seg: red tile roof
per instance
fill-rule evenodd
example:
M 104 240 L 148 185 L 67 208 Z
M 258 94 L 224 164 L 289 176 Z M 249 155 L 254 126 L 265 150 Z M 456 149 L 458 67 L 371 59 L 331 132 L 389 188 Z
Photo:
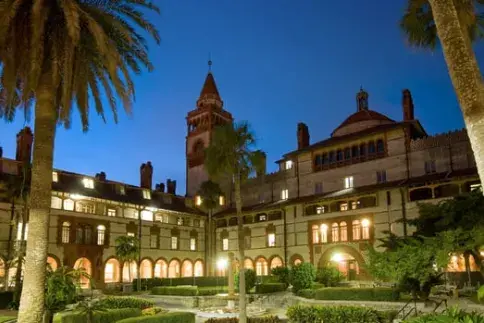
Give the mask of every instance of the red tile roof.
M 333 134 L 339 129 L 345 126 L 356 123 L 364 121 L 375 120 L 382 121 L 386 121 L 394 123 L 395 121 L 389 118 L 384 115 L 372 110 L 368 110 L 364 109 L 357 112 L 351 115 L 338 126 L 333 132 Z
M 201 99 L 205 97 L 221 100 L 215 81 L 212 73 L 210 72 L 209 71 L 206 78 L 202 89 L 200 95 L 200 99 Z

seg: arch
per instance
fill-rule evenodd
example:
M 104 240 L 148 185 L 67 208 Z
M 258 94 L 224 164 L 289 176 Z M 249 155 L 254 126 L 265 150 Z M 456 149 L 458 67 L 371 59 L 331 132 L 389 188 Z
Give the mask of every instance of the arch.
M 193 154 L 199 154 L 203 153 L 203 152 L 205 148 L 204 142 L 200 139 L 196 141 L 193 146 L 192 151 Z
M 71 226 L 70 222 L 66 221 L 62 223 L 61 239 L 62 243 L 69 243 L 70 241 L 70 232 Z
M 90 280 L 89 278 L 92 274 L 92 265 L 90 260 L 84 257 L 80 257 L 82 258 L 77 259 L 74 264 L 74 269 L 76 269 L 81 270 L 84 274 L 80 277 L 79 281 L 81 288 L 85 289 L 90 287 Z
M 202 260 L 199 259 L 195 261 L 194 266 L 194 276 L 196 277 L 200 277 L 204 276 L 204 264 Z
M 181 275 L 183 277 L 192 277 L 193 275 L 193 266 L 192 262 L 188 259 L 186 259 L 182 262 L 182 266 Z
M 129 262 L 124 262 L 122 271 L 123 278 L 123 282 L 131 282 L 138 277 L 137 267 L 137 263 L 134 261 Z
M 50 255 L 48 255 L 47 258 L 47 265 L 50 269 L 52 271 L 56 271 L 59 266 L 59 264 L 56 258 Z
M 299 254 L 293 254 L 290 258 L 290 260 L 289 261 L 292 266 L 298 265 L 304 262 L 304 258 Z
M 245 269 L 249 269 L 254 270 L 254 263 L 251 259 L 247 257 L 246 259 L 245 257 L 244 263 L 244 267 Z
M 423 187 L 410 191 L 409 193 L 410 201 L 417 201 L 421 200 L 432 199 L 432 189 L 428 187 Z
M 283 267 L 284 265 L 282 258 L 278 256 L 273 256 L 270 262 L 270 268 L 271 270 L 278 267 Z
M 5 277 L 6 268 L 6 264 L 4 259 L 2 258 L 4 257 L 0 257 L 0 279 L 2 279 L 0 282 L 0 286 L 3 286 L 3 278 Z
M 347 241 L 348 241 L 347 228 L 347 223 L 345 221 L 341 221 L 339 227 L 340 225 L 340 241 L 344 242 Z
M 160 258 L 156 261 L 154 269 L 154 277 L 159 278 L 167 278 L 168 276 L 168 264 L 165 258 Z
M 338 223 L 334 222 L 331 226 L 331 230 L 332 242 L 338 242 L 339 240 L 339 227 Z
M 255 262 L 256 266 L 256 275 L 260 276 L 264 276 L 268 275 L 268 264 L 267 259 L 262 256 L 259 256 L 256 260 Z
M 444 184 L 434 188 L 434 192 L 435 198 L 439 198 L 450 197 L 454 196 L 459 195 L 460 191 L 459 185 L 455 184 Z
M 120 264 L 118 260 L 116 258 L 112 257 L 105 262 L 104 271 L 104 282 L 107 283 L 116 283 L 120 281 Z
M 330 266 L 334 266 L 338 268 L 342 273 L 346 275 L 349 280 L 353 280 L 362 278 L 366 278 L 366 273 L 364 271 L 365 265 L 365 261 L 362 255 L 354 248 L 350 246 L 346 245 L 338 245 L 328 249 L 324 251 L 319 260 L 318 264 L 318 268 Z
M 144 279 L 151 278 L 152 278 L 153 272 L 153 262 L 151 259 L 147 258 L 146 258 L 142 260 L 140 264 L 140 278 Z
M 97 232 L 96 243 L 98 245 L 104 245 L 105 243 L 105 239 L 106 227 L 103 225 L 98 225 L 96 228 Z
M 171 260 L 168 267 L 168 277 L 171 278 L 175 278 L 180 277 L 180 260 L 179 260 L 175 258 Z

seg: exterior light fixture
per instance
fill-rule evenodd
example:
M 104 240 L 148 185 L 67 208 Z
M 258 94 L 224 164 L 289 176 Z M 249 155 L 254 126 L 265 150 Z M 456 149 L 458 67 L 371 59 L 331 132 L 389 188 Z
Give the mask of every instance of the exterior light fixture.
M 343 261 L 343 256 L 341 254 L 337 253 L 336 253 L 332 255 L 331 260 L 332 261 L 336 262 L 340 262 Z
M 228 263 L 227 259 L 223 258 L 222 258 L 217 261 L 217 266 L 219 270 L 225 270 L 227 267 Z
M 71 198 L 75 200 L 83 199 L 85 197 L 79 194 L 71 194 L 70 197 Z

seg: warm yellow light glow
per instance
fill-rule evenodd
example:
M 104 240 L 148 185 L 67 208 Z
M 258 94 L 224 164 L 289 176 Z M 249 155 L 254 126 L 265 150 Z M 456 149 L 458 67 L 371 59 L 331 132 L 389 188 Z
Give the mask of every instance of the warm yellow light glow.
M 223 270 L 227 268 L 228 263 L 227 259 L 222 258 L 217 261 L 217 266 L 219 270 Z
M 219 205 L 221 206 L 225 205 L 225 197 L 221 195 L 220 197 L 219 195 Z
M 70 197 L 75 200 L 83 199 L 85 197 L 79 194 L 71 194 Z
M 457 262 L 458 258 L 458 257 L 454 255 L 454 256 L 451 257 L 451 258 L 453 262 Z
M 202 204 L 202 200 L 201 196 L 196 196 L 195 199 L 195 203 L 198 207 L 199 206 Z
M 361 223 L 363 227 L 369 227 L 370 223 L 371 222 L 367 219 L 363 219 Z
M 326 224 L 322 224 L 320 227 L 320 231 L 326 233 L 328 229 L 328 226 Z
M 157 208 L 153 207 L 147 207 L 146 210 L 153 212 L 157 211 Z
M 332 255 L 331 260 L 332 261 L 337 262 L 341 262 L 343 260 L 343 256 L 341 254 L 337 253 L 336 253 Z
M 480 255 L 484 257 L 484 251 L 480 251 Z

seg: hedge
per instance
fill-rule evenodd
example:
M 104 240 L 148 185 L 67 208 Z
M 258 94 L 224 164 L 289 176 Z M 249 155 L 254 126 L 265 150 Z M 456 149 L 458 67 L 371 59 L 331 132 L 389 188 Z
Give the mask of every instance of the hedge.
M 4 309 L 8 307 L 8 306 L 13 300 L 13 292 L 11 291 L 7 291 L 5 292 L 1 292 L 0 295 L 0 309 Z
M 398 291 L 393 289 L 387 288 L 345 288 L 336 287 L 332 288 L 322 288 L 314 291 L 314 298 L 318 300 L 351 300 L 374 301 L 396 301 L 400 299 L 400 295 Z
M 157 295 L 163 295 L 184 296 L 197 296 L 198 294 L 198 287 L 196 286 L 157 286 L 159 287 L 154 287 L 152 290 L 152 294 Z
M 296 295 L 304 298 L 313 299 L 315 298 L 315 291 L 317 290 L 311 289 L 302 289 L 297 292 Z
M 371 308 L 351 306 L 324 307 L 322 306 L 308 306 L 296 305 L 288 308 L 287 312 L 287 316 L 290 322 L 305 323 L 323 322 L 326 323 L 340 323 L 344 322 L 351 323 L 388 323 L 392 322 L 396 314 L 394 311 L 388 312 L 380 312 Z
M 126 318 L 135 317 L 142 315 L 141 309 L 135 308 L 124 308 L 122 309 L 115 309 L 104 311 L 99 311 L 94 313 L 93 318 L 93 323 L 113 323 Z M 86 314 L 77 312 L 62 312 L 55 314 L 53 322 L 56 323 L 85 323 L 87 320 Z
M 136 308 L 145 309 L 154 306 L 154 302 L 144 299 L 132 297 L 118 297 L 110 296 L 100 300 L 99 303 L 103 308 L 108 309 L 132 308 Z
M 247 318 L 247 322 L 250 323 L 278 323 L 283 321 L 276 316 L 269 316 L 267 317 L 263 317 Z M 211 318 L 204 322 L 207 323 L 238 323 L 240 319 L 236 318 Z
M 256 294 L 272 293 L 277 292 L 285 291 L 287 289 L 287 285 L 284 283 L 262 283 L 264 284 L 260 284 L 256 285 L 256 289 L 255 290 Z
M 165 279 L 159 278 L 149 278 L 147 279 L 141 279 L 141 290 L 150 290 L 154 287 L 159 286 L 163 286 L 163 285 L 162 281 Z M 138 279 L 133 279 L 132 283 L 133 289 L 133 291 L 138 291 Z
M 222 277 L 210 276 L 205 277 L 191 277 L 169 278 L 157 278 L 141 279 L 142 290 L 149 289 L 159 286 L 174 286 L 189 285 L 202 287 L 215 286 L 221 286 L 228 285 L 228 280 L 227 276 Z M 134 279 L 132 285 L 133 283 L 133 290 L 137 290 L 137 279 Z
M 222 286 L 216 287 L 218 286 L 213 286 L 211 287 L 198 287 L 198 295 L 201 296 L 207 296 L 216 295 L 222 293 L 228 293 L 228 287 L 226 286 Z
M 195 323 L 195 314 L 188 312 L 169 312 L 171 313 L 157 314 L 159 315 L 148 316 L 129 318 L 118 321 L 118 323 L 139 323 L 137 322 L 146 323 Z

